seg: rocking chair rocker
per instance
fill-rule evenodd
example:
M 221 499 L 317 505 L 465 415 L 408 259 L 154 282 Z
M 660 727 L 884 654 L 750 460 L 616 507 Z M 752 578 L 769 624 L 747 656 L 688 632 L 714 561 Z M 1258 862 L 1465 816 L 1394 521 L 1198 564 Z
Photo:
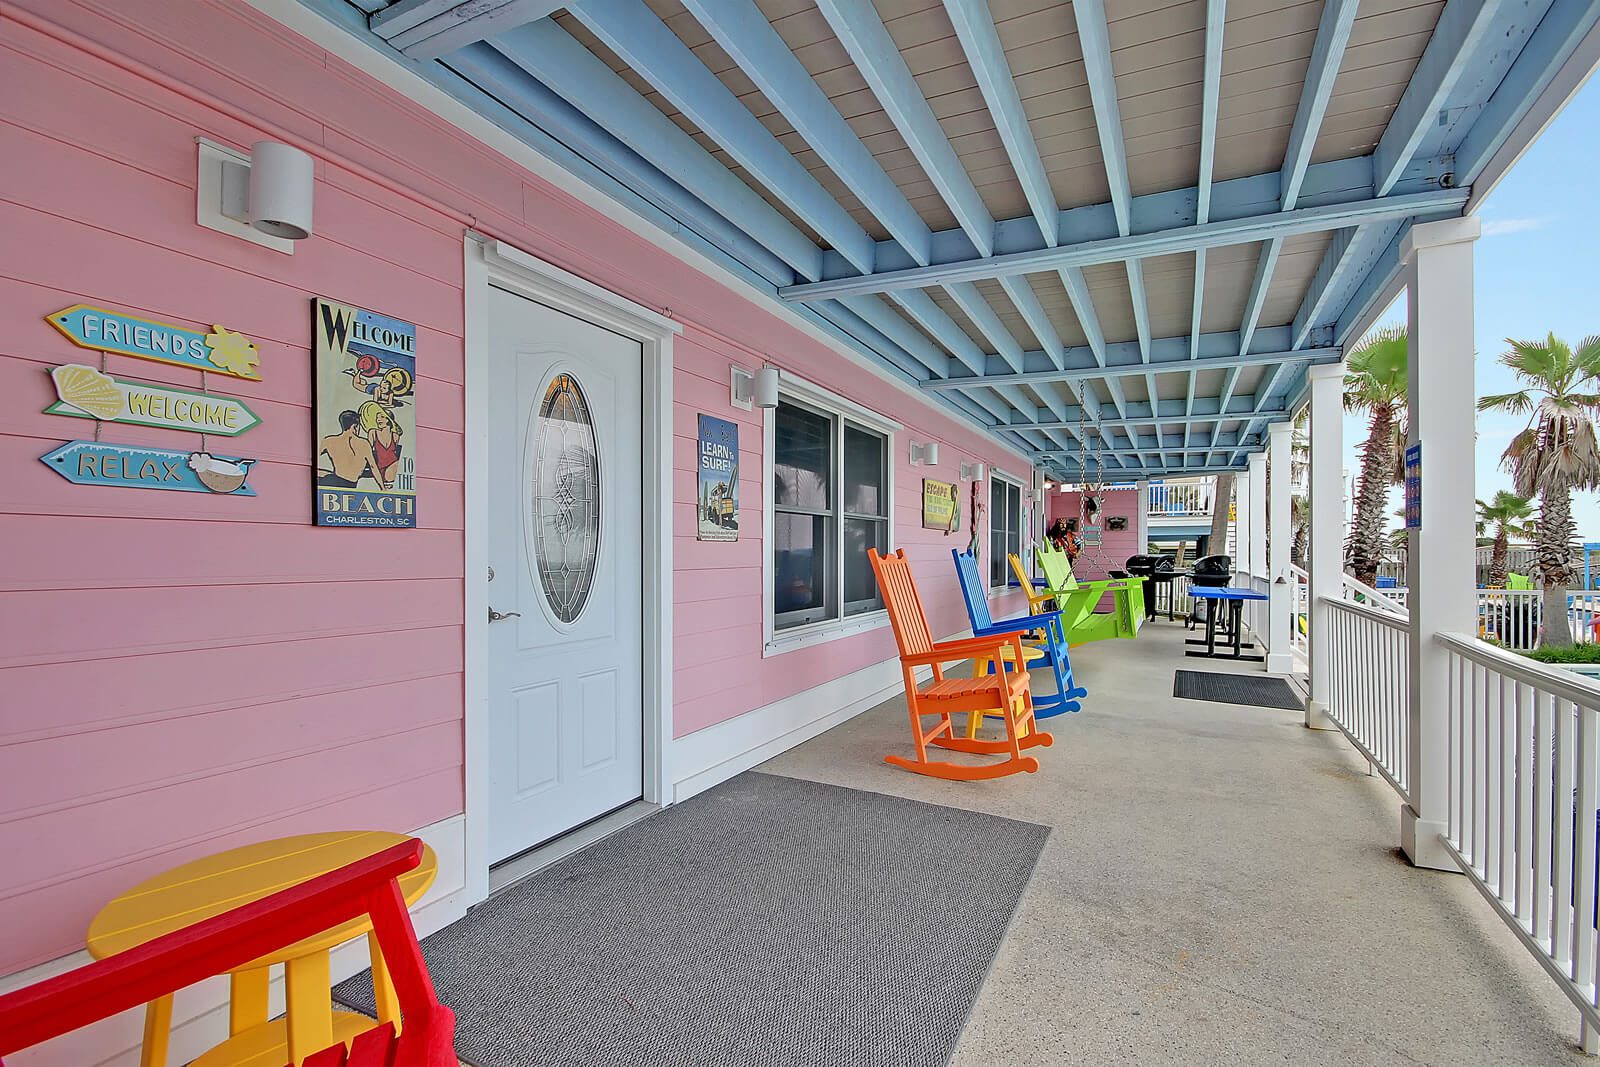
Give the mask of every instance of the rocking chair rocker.
M 1052 735 L 1035 730 L 1033 701 L 1020 631 L 946 642 L 934 642 L 903 549 L 886 557 L 869 548 L 869 559 L 886 605 L 899 649 L 916 759 L 887 754 L 884 761 L 916 773 L 959 781 L 982 780 L 1038 770 L 1037 758 L 1022 755 L 1021 748 L 1051 745 Z M 951 715 L 964 712 L 974 726 L 988 712 L 1005 720 L 1006 737 L 1003 741 L 957 737 Z M 999 673 L 975 678 L 946 678 L 943 663 L 991 656 L 1000 666 Z M 967 753 L 1007 755 L 1003 762 L 976 766 L 928 760 L 929 744 Z M 914 668 L 931 665 L 935 679 L 926 689 L 918 690 Z M 922 725 L 923 716 L 938 716 L 938 722 L 927 732 Z M 1014 658 L 1009 667 L 1003 660 L 1008 647 Z

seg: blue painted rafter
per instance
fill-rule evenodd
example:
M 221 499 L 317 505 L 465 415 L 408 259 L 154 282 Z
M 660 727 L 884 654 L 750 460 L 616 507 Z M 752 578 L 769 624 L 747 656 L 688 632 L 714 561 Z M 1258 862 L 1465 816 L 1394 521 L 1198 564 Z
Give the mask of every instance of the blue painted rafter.
M 789 264 L 802 276 L 815 277 L 821 270 L 821 251 L 808 237 L 604 63 L 553 22 L 546 20 L 515 28 L 496 37 L 493 47 L 575 106 L 678 183 L 694 193 Z
M 1186 357 L 1153 362 L 1104 366 L 1095 365 L 1012 373 L 993 373 L 981 376 L 969 375 L 932 379 L 922 384 L 924 389 L 934 391 L 1006 384 L 1036 385 L 1051 382 L 1076 382 L 1194 370 L 1198 371 L 1269 365 L 1277 363 L 1300 363 L 1332 362 L 1340 358 L 1339 348 L 1308 348 L 1297 350 L 1277 350 L 1237 355 L 1200 356 L 1191 361 Z M 1188 338 L 1172 338 L 1162 340 L 1169 349 L 1173 342 L 1184 344 Z M 1076 354 L 1083 349 L 1071 349 Z
M 1213 179 L 1227 0 L 1208 0 L 1206 14 L 1205 55 L 1201 96 L 1202 107 L 1198 180 L 1196 190 L 1196 223 L 1201 224 L 1209 221 Z M 1194 280 L 1191 310 L 1191 353 L 1197 353 L 1203 313 L 1207 250 L 1199 247 L 1194 254 Z M 1192 409 L 1197 376 L 1192 372 L 1187 378 L 1185 395 L 1187 407 Z
M 1256 396 L 1248 394 L 1234 398 L 1236 402 L 1241 402 L 1245 410 L 1222 413 L 1208 410 L 1216 405 L 1216 400 L 1208 398 L 1196 405 L 1205 409 L 1188 416 L 1181 413 L 1132 414 L 1119 418 L 1102 418 L 1095 425 L 1105 428 L 1129 429 L 1139 427 L 1181 426 L 1186 424 L 1213 425 L 1222 422 L 1235 422 L 1243 424 L 1256 417 L 1267 418 L 1289 414 L 1287 409 L 1277 406 L 1256 409 Z M 1079 427 L 1081 419 L 1070 418 L 1059 423 L 1041 420 L 1032 427 L 1040 429 Z M 1069 408 L 1069 416 L 1082 414 Z M 1141 404 L 1134 407 L 1147 407 Z
M 981 257 L 993 252 L 994 221 L 917 84 L 899 50 L 871 4 L 853 0 L 817 0 L 819 8 L 898 131 L 948 206 Z
M 912 261 L 923 264 L 930 262 L 931 231 L 752 0 L 683 0 L 686 8 L 858 199 L 884 227 Z
M 373 15 L 371 21 L 372 30 L 408 57 L 421 60 L 441 57 L 505 31 L 543 19 L 563 7 L 575 7 L 581 0 L 478 0 L 403 0 Z
M 1470 191 L 1454 188 L 1298 207 L 1292 211 L 1272 210 L 1260 215 L 1213 220 L 1205 224 L 1175 225 L 1169 229 L 1062 245 L 1053 249 L 1039 249 L 875 273 L 869 276 L 833 279 L 781 288 L 778 294 L 787 300 L 800 301 L 865 292 L 879 292 L 1095 265 L 1332 230 L 1371 221 L 1386 221 L 1460 211 Z
M 1049 179 L 1033 136 L 989 8 L 987 0 L 944 0 L 944 5 L 1006 150 L 1019 183 L 1038 223 L 1045 246 L 1054 246 L 1058 239 L 1059 211 Z
M 1020 372 L 1023 368 L 1021 346 L 1001 322 L 993 308 L 972 283 L 954 283 L 943 287 L 962 312 L 988 341 L 995 351 L 1013 371 Z
M 573 14 L 610 49 L 646 79 L 699 128 L 719 144 L 740 165 L 864 274 L 874 266 L 875 242 L 822 185 L 642 0 L 587 0 L 573 9 Z

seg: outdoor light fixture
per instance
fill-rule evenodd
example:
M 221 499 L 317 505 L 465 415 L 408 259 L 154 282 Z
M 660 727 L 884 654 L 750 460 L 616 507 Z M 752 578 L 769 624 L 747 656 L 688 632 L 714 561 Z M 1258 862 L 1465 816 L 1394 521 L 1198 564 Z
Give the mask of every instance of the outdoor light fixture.
M 745 368 L 735 364 L 730 366 L 730 402 L 732 406 L 744 410 L 750 410 L 754 407 L 769 409 L 778 407 L 780 375 L 779 369 L 768 364 L 753 374 Z
M 269 236 L 283 240 L 296 241 L 308 238 L 313 234 L 314 160 L 306 153 L 283 143 L 262 141 L 253 144 L 249 163 L 224 162 L 222 166 L 222 214 Z
M 986 472 L 985 465 L 980 462 L 962 463 L 959 468 L 959 478 L 964 481 L 982 481 Z
M 910 444 L 910 465 L 937 465 L 939 458 L 939 446 L 937 442 L 918 443 L 913 440 Z

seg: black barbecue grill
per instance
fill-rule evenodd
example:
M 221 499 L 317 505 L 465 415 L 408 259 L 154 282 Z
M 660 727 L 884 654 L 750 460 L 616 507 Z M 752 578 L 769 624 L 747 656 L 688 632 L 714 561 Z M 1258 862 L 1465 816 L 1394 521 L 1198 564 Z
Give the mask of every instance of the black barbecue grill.
M 1155 619 L 1159 609 L 1158 601 L 1164 589 L 1166 594 L 1168 620 L 1173 619 L 1173 580 L 1180 576 L 1180 572 L 1176 571 L 1174 557 L 1164 554 L 1142 554 L 1128 557 L 1124 569 L 1130 577 L 1146 579 L 1146 587 L 1149 595 L 1145 597 L 1146 619 Z
M 1195 561 L 1190 573 L 1191 586 L 1208 587 L 1225 587 L 1230 585 L 1233 577 L 1233 569 L 1231 557 L 1225 554 L 1218 554 L 1201 557 Z M 1215 606 L 1196 600 L 1190 619 L 1191 626 L 1200 617 L 1203 610 L 1208 610 Z

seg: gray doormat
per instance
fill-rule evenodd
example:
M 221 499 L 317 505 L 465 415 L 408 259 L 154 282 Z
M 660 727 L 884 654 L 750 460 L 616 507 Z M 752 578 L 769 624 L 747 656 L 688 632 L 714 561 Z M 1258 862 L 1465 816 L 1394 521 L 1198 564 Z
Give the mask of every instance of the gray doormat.
M 1173 693 L 1175 697 L 1289 710 L 1302 710 L 1305 704 L 1286 680 L 1269 676 L 1178 670 L 1175 674 Z
M 948 1060 L 1050 831 L 1047 827 L 868 792 L 749 771 L 708 792 L 657 813 L 507 888 L 421 943 L 440 998 L 457 1012 L 457 1055 L 477 1067 L 728 1067 L 940 1065 Z M 339 1002 L 371 1012 L 373 1001 L 369 971 L 336 987 Z

